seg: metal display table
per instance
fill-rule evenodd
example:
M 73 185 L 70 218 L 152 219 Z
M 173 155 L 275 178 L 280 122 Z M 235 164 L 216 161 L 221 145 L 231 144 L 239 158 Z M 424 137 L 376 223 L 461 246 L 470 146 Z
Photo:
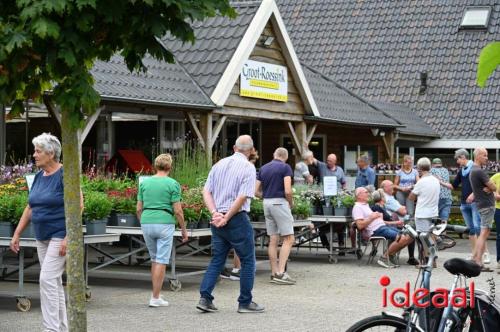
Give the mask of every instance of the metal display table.
M 182 285 L 178 278 L 184 276 L 203 274 L 206 269 L 179 274 L 176 270 L 177 259 L 189 257 L 201 252 L 208 253 L 212 244 L 202 246 L 193 244 L 195 240 L 204 236 L 211 236 L 211 231 L 209 227 L 204 229 L 187 229 L 189 240 L 183 244 L 181 231 L 176 229 L 174 233 L 174 241 L 176 241 L 172 246 L 170 266 L 170 272 L 167 276 L 172 291 L 181 291 Z M 129 235 L 131 240 L 129 243 L 129 251 L 121 255 L 115 256 L 99 248 L 93 248 L 98 252 L 112 260 L 94 267 L 91 271 L 97 270 L 114 263 L 120 263 L 124 259 L 128 259 L 128 264 L 131 265 L 132 256 L 143 251 L 147 251 L 146 243 L 140 238 L 143 234 L 142 229 L 137 227 L 107 226 L 107 233 L 112 233 L 118 236 L 123 235 Z M 187 247 L 191 250 L 188 253 L 178 256 L 177 251 L 180 247 Z M 143 263 L 149 260 L 149 258 L 137 259 L 138 263 Z M 132 248 L 132 242 L 139 244 L 139 248 Z M 121 273 L 127 275 L 126 271 Z M 112 272 L 119 274 L 121 272 Z
M 19 273 L 17 294 L 15 296 L 18 310 L 25 312 L 30 310 L 31 306 L 31 301 L 24 293 L 24 270 L 29 267 L 38 263 L 36 259 L 31 263 L 25 266 L 24 253 L 25 248 L 36 248 L 36 240 L 33 238 L 20 238 L 20 250 L 18 256 L 18 267 L 9 272 L 6 266 L 3 265 L 3 257 L 5 253 L 0 253 L 0 264 L 1 278 L 4 279 L 16 273 Z M 84 235 L 85 254 L 84 263 L 84 269 L 86 286 L 88 278 L 88 252 L 88 248 L 94 244 L 114 242 L 119 241 L 119 235 L 113 234 L 103 234 L 99 235 Z M 10 237 L 0 237 L 0 247 L 9 247 L 11 239 Z M 87 286 L 86 293 L 86 298 L 89 299 L 91 295 L 90 290 Z
M 358 238 L 356 245 L 349 248 L 345 246 L 341 247 L 340 246 L 336 247 L 333 246 L 333 240 L 334 226 L 339 224 L 344 225 L 344 230 L 345 239 L 344 243 L 346 243 L 349 236 L 349 228 L 352 222 L 352 217 L 348 216 L 334 216 L 314 215 L 310 217 L 309 216 L 308 221 L 317 225 L 329 225 L 329 232 L 330 236 L 328 258 L 330 263 L 338 263 L 338 257 L 340 253 L 349 254 L 355 254 L 358 259 L 361 259 L 363 253 L 361 247 L 360 248 L 361 243 Z M 315 236 L 300 242 L 299 246 L 311 241 L 315 238 L 319 237 L 319 234 L 315 235 Z M 356 230 L 356 237 L 359 237 L 359 235 Z
M 266 236 L 267 238 L 266 223 L 264 222 L 251 222 L 253 228 L 255 232 L 254 238 L 256 243 L 259 242 L 259 246 L 261 250 L 264 249 L 264 244 Z M 295 220 L 293 226 L 295 230 L 295 228 L 299 228 L 308 227 L 311 223 L 311 222 L 307 220 Z M 300 238 L 303 234 L 303 232 L 298 232 L 300 233 L 295 233 L 295 238 L 299 237 Z

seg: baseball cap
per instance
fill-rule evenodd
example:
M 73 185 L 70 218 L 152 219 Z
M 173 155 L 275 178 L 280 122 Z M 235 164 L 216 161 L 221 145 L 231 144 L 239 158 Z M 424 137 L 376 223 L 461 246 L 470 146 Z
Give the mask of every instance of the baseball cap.
M 432 160 L 432 164 L 437 164 L 441 165 L 442 163 L 442 162 L 440 158 L 435 158 Z

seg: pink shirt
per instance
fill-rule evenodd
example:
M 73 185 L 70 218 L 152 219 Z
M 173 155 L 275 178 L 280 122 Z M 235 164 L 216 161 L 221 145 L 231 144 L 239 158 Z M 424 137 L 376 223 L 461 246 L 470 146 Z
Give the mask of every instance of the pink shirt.
M 352 216 L 354 221 L 362 219 L 367 219 L 373 212 L 367 203 L 364 203 L 356 202 L 353 208 L 352 212 Z M 385 224 L 382 217 L 380 217 L 372 221 L 365 229 L 365 230 L 368 234 L 368 236 L 372 236 L 373 232 L 380 227 L 385 225 Z

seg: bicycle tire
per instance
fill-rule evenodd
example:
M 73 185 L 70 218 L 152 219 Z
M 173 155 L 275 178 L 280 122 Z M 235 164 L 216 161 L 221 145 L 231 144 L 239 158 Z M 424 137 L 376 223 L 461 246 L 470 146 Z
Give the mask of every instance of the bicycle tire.
M 407 322 L 403 318 L 385 315 L 379 315 L 366 318 L 356 323 L 346 330 L 346 332 L 356 332 L 369 331 L 370 328 L 378 327 L 377 331 L 391 331 L 402 332 L 406 331 L 407 326 Z M 413 327 L 413 323 L 410 331 L 417 331 Z M 387 329 L 379 329 L 384 327 Z

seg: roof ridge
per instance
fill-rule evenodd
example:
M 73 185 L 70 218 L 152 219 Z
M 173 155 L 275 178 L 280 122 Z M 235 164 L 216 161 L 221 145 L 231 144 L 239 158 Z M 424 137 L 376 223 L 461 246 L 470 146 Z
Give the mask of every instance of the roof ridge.
M 353 97 L 360 100 L 374 109 L 380 112 L 398 124 L 399 125 L 394 125 L 394 127 L 406 127 L 406 126 L 386 112 L 382 110 L 374 105 L 368 100 L 355 93 L 347 88 L 343 86 L 333 79 L 327 76 L 318 70 L 306 64 L 300 64 L 303 66 L 307 68 L 313 72 L 319 75 L 323 78 L 332 83 L 338 88 L 344 91 Z
M 230 4 L 233 8 L 238 7 L 247 7 L 260 6 L 262 2 L 262 0 L 250 0 L 246 1 L 244 0 L 241 0 L 237 1 L 230 1 Z

